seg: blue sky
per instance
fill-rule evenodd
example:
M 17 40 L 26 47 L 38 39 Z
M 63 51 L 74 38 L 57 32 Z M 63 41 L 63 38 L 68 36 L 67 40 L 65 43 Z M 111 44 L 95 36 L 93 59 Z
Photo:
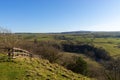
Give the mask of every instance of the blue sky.
M 120 0 L 0 0 L 0 26 L 11 30 L 14 32 L 55 32 L 74 31 L 84 30 L 95 31 L 120 31 Z

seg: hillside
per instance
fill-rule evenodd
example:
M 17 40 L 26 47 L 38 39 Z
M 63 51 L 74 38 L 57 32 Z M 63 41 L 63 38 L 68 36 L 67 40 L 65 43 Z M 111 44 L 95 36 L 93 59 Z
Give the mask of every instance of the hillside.
M 3 80 L 90 80 L 92 79 L 83 76 L 79 74 L 73 73 L 73 72 L 66 69 L 62 67 L 57 64 L 53 64 L 49 63 L 49 61 L 41 59 L 33 58 L 34 59 L 24 58 L 19 58 L 12 60 L 14 61 L 8 62 L 5 60 L 5 56 L 1 56 L 3 57 L 0 57 L 0 78 Z

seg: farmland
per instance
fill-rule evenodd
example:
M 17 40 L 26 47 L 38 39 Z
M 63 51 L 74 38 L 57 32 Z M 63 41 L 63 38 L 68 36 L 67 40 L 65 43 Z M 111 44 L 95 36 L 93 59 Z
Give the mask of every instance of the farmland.
M 13 80 L 18 79 L 28 80 L 26 79 L 33 80 L 31 79 L 41 80 L 39 79 L 45 80 L 49 78 L 51 80 L 53 79 L 56 80 L 60 79 L 65 80 L 72 80 L 70 79 L 82 80 L 83 78 L 86 80 L 92 79 L 93 80 L 95 79 L 100 80 L 110 80 L 105 78 L 104 76 L 107 76 L 109 71 L 105 66 L 109 66 L 109 64 L 104 62 L 106 62 L 111 61 L 118 58 L 120 54 L 120 39 L 117 34 L 117 36 L 110 35 L 106 37 L 101 35 L 101 33 L 97 34 L 96 33 L 92 34 L 91 33 L 79 34 L 73 34 L 53 33 L 16 33 L 13 37 L 9 36 L 9 35 L 3 38 L 3 40 L 9 40 L 5 44 L 4 43 L 5 48 L 8 43 L 10 44 L 7 47 L 11 49 L 11 47 L 14 43 L 15 41 L 19 40 L 19 43 L 15 45 L 14 46 L 27 50 L 32 53 L 33 57 L 23 57 L 19 57 L 15 59 L 9 59 L 10 57 L 4 54 L 2 55 L 1 53 L 0 58 L 0 66 L 1 72 L 0 77 L 1 77 L 5 80 L 11 79 Z M 107 74 L 103 72 L 107 69 Z M 111 77 L 116 78 L 116 76 L 109 76 Z M 53 67 L 57 65 L 57 68 Z M 53 78 L 53 74 L 55 75 Z M 118 76 L 117 75 L 118 80 L 119 80 Z M 114 73 L 114 69 L 113 72 L 111 73 Z M 14 67 L 11 66 L 14 65 Z M 61 74 L 65 73 L 64 74 L 64 75 Z M 8 52 L 9 54 L 9 49 Z M 5 53 L 7 52 L 6 50 Z
M 100 38 L 92 37 L 94 36 L 89 34 L 85 35 L 80 35 L 76 34 L 78 35 L 73 34 L 75 35 L 71 34 L 73 35 L 69 34 L 30 34 L 32 35 L 26 34 L 21 34 L 23 35 L 25 39 L 32 41 L 35 39 L 37 39 L 39 41 L 53 41 L 51 40 L 59 42 L 64 41 L 71 41 L 75 43 L 75 42 L 80 43 L 84 43 L 91 44 L 97 47 L 102 47 L 103 48 L 110 53 L 111 57 L 112 56 L 120 55 L 120 51 L 119 47 L 120 43 L 120 38 L 116 37 L 110 37 L 112 36 L 103 38 L 102 37 Z

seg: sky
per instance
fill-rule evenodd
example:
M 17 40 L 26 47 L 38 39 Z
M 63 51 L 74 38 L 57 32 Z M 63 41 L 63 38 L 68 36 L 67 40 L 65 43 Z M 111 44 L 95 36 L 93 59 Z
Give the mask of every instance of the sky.
M 29 32 L 38 33 L 55 32 L 74 31 L 116 31 L 120 31 L 120 0 L 0 0 L 0 26 L 8 29 L 14 32 Z

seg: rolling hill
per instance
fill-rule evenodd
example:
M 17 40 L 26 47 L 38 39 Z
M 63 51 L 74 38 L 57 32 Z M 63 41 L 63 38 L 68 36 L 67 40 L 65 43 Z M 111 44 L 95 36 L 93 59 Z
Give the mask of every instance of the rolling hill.
M 0 78 L 3 80 L 94 80 L 89 78 L 88 78 L 82 75 L 74 73 L 71 71 L 66 69 L 61 66 L 60 66 L 57 64 L 52 64 L 48 62 L 50 61 L 41 59 L 36 58 L 32 58 L 32 59 L 25 57 L 17 58 L 11 61 L 10 62 L 6 61 L 6 56 L 0 56 Z

